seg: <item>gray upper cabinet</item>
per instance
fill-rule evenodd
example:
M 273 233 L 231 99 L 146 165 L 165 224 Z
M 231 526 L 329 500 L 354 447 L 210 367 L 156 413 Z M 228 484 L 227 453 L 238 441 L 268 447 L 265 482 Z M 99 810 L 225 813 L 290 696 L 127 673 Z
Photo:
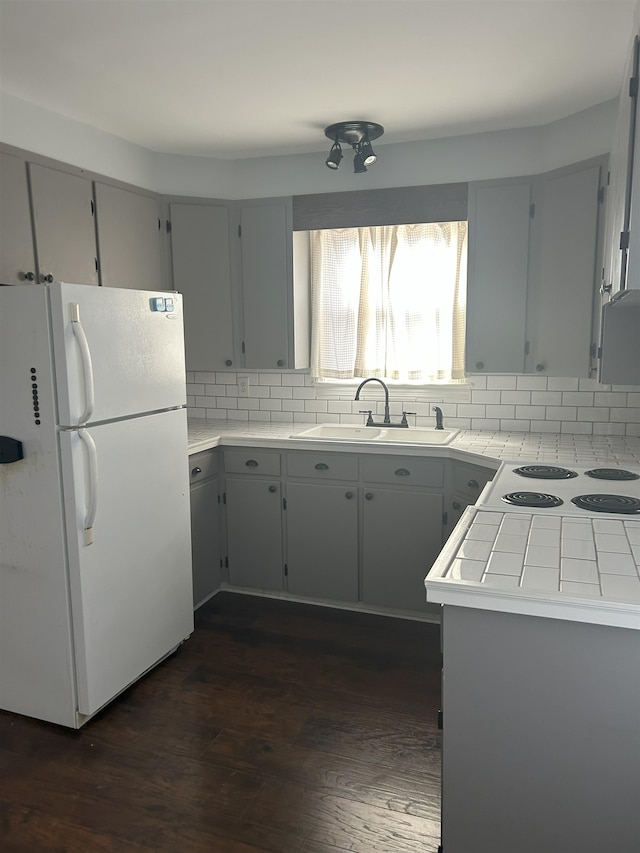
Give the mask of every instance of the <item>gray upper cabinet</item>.
M 29 162 L 33 218 L 40 282 L 57 280 L 83 284 L 98 285 L 98 279 L 92 182 L 82 174 L 77 174 Z
M 161 226 L 158 198 L 95 181 L 95 189 L 100 276 L 102 286 L 149 290 L 163 290 Z
M 242 305 L 244 367 L 260 369 L 304 368 L 309 366 L 308 280 L 294 274 L 291 199 L 271 199 L 242 203 L 237 212 L 239 219 L 238 227 Z M 301 267 L 300 253 L 296 253 L 296 263 Z
M 538 240 L 535 256 L 537 267 L 532 283 L 529 310 L 529 324 L 530 357 L 527 364 L 528 371 L 558 376 L 589 377 L 597 338 L 594 321 L 598 315 L 593 306 L 601 283 L 595 272 L 601 268 L 601 197 L 600 188 L 606 181 L 606 162 L 601 160 L 543 175 L 539 187 L 534 226 Z
M 532 201 L 532 186 L 530 178 L 472 183 L 469 188 L 469 247 L 467 313 L 466 369 L 470 372 L 523 372 L 525 360 L 525 338 L 529 251 L 530 214 Z
M 37 274 L 35 259 L 28 190 L 26 162 L 20 158 L 0 151 L 0 284 L 12 285 L 34 282 Z
M 602 157 L 538 176 L 470 184 L 467 332 L 467 371 L 472 372 L 542 373 L 547 375 L 590 377 L 594 363 L 597 317 L 596 304 L 602 258 L 603 206 L 607 159 Z
M 188 370 L 213 371 L 235 366 L 230 256 L 229 233 L 229 208 L 225 205 L 203 205 L 174 203 L 170 205 L 173 287 L 184 295 L 184 313 L 186 364 Z

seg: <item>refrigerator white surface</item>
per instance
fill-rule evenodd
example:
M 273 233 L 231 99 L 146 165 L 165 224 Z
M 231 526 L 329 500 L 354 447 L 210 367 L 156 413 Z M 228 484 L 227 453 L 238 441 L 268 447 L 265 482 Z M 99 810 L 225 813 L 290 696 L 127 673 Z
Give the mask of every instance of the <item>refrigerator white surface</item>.
M 178 408 L 184 393 L 184 363 L 180 298 L 175 300 L 176 321 L 150 310 L 150 299 L 167 295 L 54 284 L 50 287 L 0 288 L 0 434 L 21 440 L 25 458 L 0 466 L 0 708 L 76 728 L 171 651 L 193 631 L 186 408 Z M 58 402 L 67 396 L 70 414 L 86 408 L 84 375 L 77 376 L 74 351 L 77 336 L 60 335 L 55 308 L 56 291 L 78 306 L 91 356 L 96 419 L 82 428 L 57 427 Z M 157 372 L 141 363 L 121 377 L 125 393 L 119 402 L 116 388 L 125 358 L 107 343 L 115 340 L 119 349 L 161 366 Z M 139 331 L 154 313 L 155 328 L 141 348 Z M 128 412 L 136 400 L 151 408 L 116 420 L 116 412 Z M 104 312 L 96 302 L 86 309 L 84 294 L 102 293 Z M 63 339 L 69 352 L 60 369 Z M 162 410 L 161 403 L 170 399 L 172 408 Z

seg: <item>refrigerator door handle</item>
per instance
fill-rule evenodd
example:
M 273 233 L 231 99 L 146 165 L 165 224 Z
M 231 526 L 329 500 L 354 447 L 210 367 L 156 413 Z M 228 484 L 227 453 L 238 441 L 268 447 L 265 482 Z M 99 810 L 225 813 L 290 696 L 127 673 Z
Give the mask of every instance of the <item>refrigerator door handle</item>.
M 85 409 L 78 419 L 78 425 L 80 426 L 86 423 L 90 418 L 93 413 L 95 404 L 93 369 L 91 354 L 86 336 L 80 320 L 79 303 L 70 303 L 70 311 L 71 327 L 75 338 L 78 344 L 81 356 L 84 382 Z
M 88 455 L 89 497 L 87 504 L 87 510 L 84 525 L 84 542 L 85 546 L 93 544 L 94 538 L 94 534 L 93 529 L 97 510 L 98 482 L 97 452 L 94 440 L 86 429 L 79 429 L 78 435 L 85 447 Z

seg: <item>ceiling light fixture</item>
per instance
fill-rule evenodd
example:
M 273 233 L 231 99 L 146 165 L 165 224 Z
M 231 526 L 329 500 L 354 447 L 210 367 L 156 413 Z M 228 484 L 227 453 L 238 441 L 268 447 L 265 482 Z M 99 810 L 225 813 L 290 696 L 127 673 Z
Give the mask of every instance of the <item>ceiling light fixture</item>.
M 370 142 L 380 137 L 384 132 L 384 128 L 379 124 L 363 121 L 347 121 L 333 124 L 324 129 L 325 134 L 333 143 L 329 154 L 325 162 L 327 166 L 333 170 L 338 170 L 343 155 L 340 143 L 350 145 L 354 151 L 354 173 L 366 172 L 368 166 L 376 162 L 377 158 Z

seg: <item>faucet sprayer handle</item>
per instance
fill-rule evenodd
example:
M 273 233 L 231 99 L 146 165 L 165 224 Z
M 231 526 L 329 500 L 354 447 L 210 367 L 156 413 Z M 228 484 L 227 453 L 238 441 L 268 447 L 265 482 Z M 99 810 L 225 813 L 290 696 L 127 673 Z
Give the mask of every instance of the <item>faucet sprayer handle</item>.
M 366 414 L 367 418 L 366 425 L 371 425 L 373 422 L 372 414 L 372 410 L 360 410 L 358 411 L 362 414 Z
M 415 415 L 418 413 L 414 412 L 409 412 L 403 411 L 402 414 L 401 425 L 408 425 L 407 419 L 407 415 Z

